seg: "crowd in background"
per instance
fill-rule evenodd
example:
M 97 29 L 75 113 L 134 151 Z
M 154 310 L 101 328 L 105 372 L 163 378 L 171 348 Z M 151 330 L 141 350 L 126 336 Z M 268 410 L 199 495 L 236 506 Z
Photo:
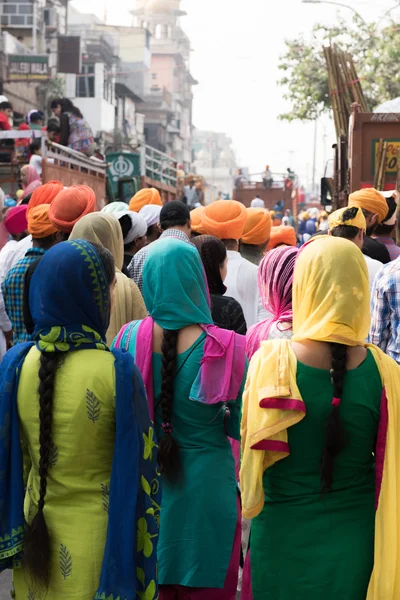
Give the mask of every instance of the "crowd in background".
M 400 597 L 397 508 L 400 457 L 398 396 L 400 387 L 399 323 L 400 250 L 395 241 L 397 225 L 397 193 L 383 194 L 371 188 L 350 194 L 349 205 L 330 214 L 312 209 L 298 216 L 298 224 L 289 210 L 268 211 L 259 197 L 248 208 L 235 200 L 220 200 L 193 210 L 182 201 L 163 202 L 156 188 L 141 189 L 128 204 L 116 201 L 102 208 L 89 186 L 65 187 L 59 180 L 43 184 L 26 174 L 29 192 L 16 206 L 3 207 L 3 246 L 0 252 L 0 543 L 0 569 L 12 568 L 15 599 L 82 600 L 109 598 L 160 600 L 252 600 L 337 600 L 395 600 Z

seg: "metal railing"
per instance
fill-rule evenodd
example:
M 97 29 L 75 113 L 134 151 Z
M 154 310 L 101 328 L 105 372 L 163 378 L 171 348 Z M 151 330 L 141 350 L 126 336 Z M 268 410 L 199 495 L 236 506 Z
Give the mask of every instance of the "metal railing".
M 140 149 L 140 168 L 142 177 L 146 176 L 156 181 L 176 187 L 177 185 L 177 170 L 176 161 L 166 154 L 148 145 L 143 145 Z

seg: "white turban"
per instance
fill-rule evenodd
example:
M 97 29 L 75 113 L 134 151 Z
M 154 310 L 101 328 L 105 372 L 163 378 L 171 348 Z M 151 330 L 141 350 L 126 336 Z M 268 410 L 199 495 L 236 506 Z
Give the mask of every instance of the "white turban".
M 114 217 L 119 220 L 126 215 L 130 217 L 131 223 L 131 227 L 128 233 L 124 239 L 124 245 L 127 245 L 131 243 L 137 238 L 143 237 L 146 233 L 148 228 L 145 220 L 139 214 L 128 210 L 112 213 Z
M 155 224 L 159 223 L 160 218 L 160 214 L 162 207 L 157 205 L 144 205 L 138 214 L 146 221 L 148 228 Z
M 128 210 L 128 206 L 125 202 L 115 201 L 117 202 L 112 202 L 104 207 L 101 211 L 103 213 L 109 214 L 113 214 L 119 212 L 123 212 Z

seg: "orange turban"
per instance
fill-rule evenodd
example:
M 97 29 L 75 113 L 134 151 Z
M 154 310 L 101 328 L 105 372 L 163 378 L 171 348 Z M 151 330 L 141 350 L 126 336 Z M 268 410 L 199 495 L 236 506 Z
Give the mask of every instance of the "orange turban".
M 242 239 L 243 244 L 256 245 L 264 244 L 269 240 L 271 231 L 271 217 L 268 211 L 262 208 L 247 208 L 246 213 L 246 223 Z
M 198 206 L 200 207 L 196 208 L 190 212 L 191 223 L 191 227 L 192 231 L 199 234 L 203 234 L 205 233 L 204 229 L 202 225 L 202 216 L 205 209 L 205 207 L 203 206 Z
M 284 226 L 280 226 L 272 227 L 271 232 L 270 239 L 267 248 L 267 252 L 275 248 L 280 245 L 284 245 L 291 246 L 295 247 L 297 244 L 296 233 L 293 227 L 289 226 Z
M 387 202 L 384 196 L 374 188 L 365 188 L 350 194 L 348 205 L 350 207 L 358 207 L 367 211 L 373 214 L 378 214 L 379 223 L 384 222 L 389 210 Z
M 238 240 L 242 237 L 246 222 L 246 207 L 241 203 L 234 200 L 218 200 L 206 206 L 202 215 L 202 228 L 205 234 L 211 235 L 220 239 L 233 239 Z
M 96 203 L 96 197 L 94 192 L 90 187 L 83 185 L 76 185 L 67 188 L 60 191 L 50 206 L 50 219 L 55 226 L 60 230 L 67 233 L 71 232 L 74 226 L 82 217 L 95 211 Z
M 129 210 L 134 212 L 138 212 L 146 205 L 155 205 L 162 206 L 162 202 L 160 194 L 158 190 L 154 188 L 144 188 L 134 195 L 129 204 Z
M 28 208 L 27 209 L 28 213 L 33 208 L 40 205 L 47 204 L 51 204 L 59 192 L 65 188 L 62 183 L 58 181 L 54 180 L 42 185 L 35 189 L 28 204 Z
M 45 204 L 34 207 L 30 210 L 27 217 L 28 223 L 28 231 L 32 236 L 32 238 L 40 239 L 52 235 L 58 231 L 57 227 L 54 226 L 50 220 L 49 216 L 50 206 L 49 204 Z

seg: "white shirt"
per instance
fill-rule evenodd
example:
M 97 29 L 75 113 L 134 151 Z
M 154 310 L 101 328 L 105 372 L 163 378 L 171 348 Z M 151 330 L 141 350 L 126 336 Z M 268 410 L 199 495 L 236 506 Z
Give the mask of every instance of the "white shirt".
M 373 284 L 376 276 L 378 272 L 382 266 L 381 262 L 370 257 L 366 255 L 363 255 L 366 261 L 369 275 L 369 284 L 370 290 L 372 293 Z
M 37 172 L 41 177 L 42 173 L 42 157 L 39 155 L 32 155 L 30 159 L 30 160 L 29 164 L 34 167 Z
M 257 280 L 258 274 L 258 267 L 241 256 L 239 252 L 227 250 L 228 259 L 227 276 L 224 283 L 227 288 L 226 295 L 232 297 L 238 301 L 242 307 L 248 329 L 259 321 L 259 308 L 262 304 L 259 301 L 258 284 Z

